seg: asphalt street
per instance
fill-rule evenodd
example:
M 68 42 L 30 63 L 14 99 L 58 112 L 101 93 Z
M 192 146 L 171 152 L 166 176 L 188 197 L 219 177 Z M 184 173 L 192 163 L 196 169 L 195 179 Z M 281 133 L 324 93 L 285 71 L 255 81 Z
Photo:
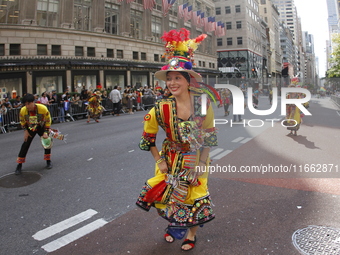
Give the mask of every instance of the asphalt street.
M 143 123 L 144 111 L 117 117 L 104 116 L 99 123 L 86 124 L 86 120 L 52 125 L 67 135 L 67 144 L 56 140 L 52 150 L 53 170 L 44 170 L 43 151 L 38 139 L 33 142 L 23 169 L 24 173 L 35 172 L 42 177 L 31 185 L 15 188 L 1 188 L 1 227 L 0 254 L 94 254 L 180 254 L 180 240 L 169 246 L 162 238 L 166 223 L 157 217 L 155 209 L 147 213 L 136 208 L 134 204 L 142 185 L 153 173 L 153 162 L 150 154 L 138 149 Z M 245 122 L 238 125 L 219 124 L 219 146 L 211 150 L 212 166 L 233 166 L 240 170 L 240 166 L 281 165 L 295 165 L 299 171 L 293 173 L 252 175 L 221 172 L 212 174 L 210 178 L 210 189 L 215 207 L 216 219 L 199 230 L 197 246 L 192 254 L 303 254 L 292 237 L 295 231 L 312 225 L 340 229 L 339 218 L 340 191 L 335 166 L 340 167 L 338 148 L 340 140 L 340 110 L 328 98 L 322 99 L 312 98 L 310 108 L 312 116 L 306 116 L 297 137 L 287 136 L 288 131 L 280 125 L 280 121 L 271 122 L 264 119 L 281 118 L 277 109 L 271 116 L 261 117 L 252 115 L 246 110 Z M 22 130 L 0 135 L 2 151 L 0 175 L 4 178 L 15 171 L 15 161 L 22 139 Z M 333 164 L 333 175 L 329 176 L 306 173 L 306 165 L 319 164 L 328 169 Z M 263 127 L 250 127 L 249 122 L 252 118 L 263 120 Z M 215 108 L 215 118 L 230 120 L 230 116 L 224 117 L 223 109 Z M 270 107 L 266 97 L 260 97 L 260 109 L 266 109 Z M 161 133 L 156 142 L 160 144 L 164 135 Z M 319 253 L 324 254 L 340 254 L 340 248 L 338 253 Z

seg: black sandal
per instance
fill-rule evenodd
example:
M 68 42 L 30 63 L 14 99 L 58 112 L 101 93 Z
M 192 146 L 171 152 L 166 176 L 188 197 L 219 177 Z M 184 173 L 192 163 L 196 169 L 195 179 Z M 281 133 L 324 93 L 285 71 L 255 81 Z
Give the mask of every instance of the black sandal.
M 188 251 L 192 250 L 195 246 L 196 240 L 196 235 L 194 239 L 195 240 L 186 239 L 183 241 L 182 246 L 188 244 L 192 247 L 188 249 L 183 249 L 181 246 L 181 250 L 184 251 Z
M 175 241 L 175 237 L 168 232 L 168 228 L 165 229 L 166 233 L 164 234 L 164 238 L 167 243 L 173 243 Z M 168 241 L 166 238 L 170 236 L 171 238 L 172 236 L 172 241 Z

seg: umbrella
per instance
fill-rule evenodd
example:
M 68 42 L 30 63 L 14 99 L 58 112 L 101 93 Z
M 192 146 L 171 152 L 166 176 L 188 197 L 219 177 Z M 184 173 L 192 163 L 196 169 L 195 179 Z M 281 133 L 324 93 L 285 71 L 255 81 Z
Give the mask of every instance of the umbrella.
M 320 91 L 326 91 L 326 90 L 323 86 L 322 88 L 321 86 Z

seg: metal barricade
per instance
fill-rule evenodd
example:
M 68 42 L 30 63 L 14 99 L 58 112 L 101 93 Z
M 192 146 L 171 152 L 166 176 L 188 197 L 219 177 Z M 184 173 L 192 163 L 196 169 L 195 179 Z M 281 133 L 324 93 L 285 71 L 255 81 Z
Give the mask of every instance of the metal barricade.
M 0 124 L 2 133 L 6 133 L 9 129 L 11 127 L 18 127 L 19 124 L 20 126 L 20 108 L 15 108 L 11 109 L 7 109 L 7 111 L 3 113 L 1 113 L 0 120 L 1 118 Z
M 332 95 L 331 96 L 331 100 L 336 103 L 339 108 L 340 106 L 340 96 Z
M 153 96 L 144 96 L 143 94 L 142 98 L 141 103 L 142 101 L 141 105 L 141 109 L 145 111 L 148 109 L 151 109 L 155 104 L 155 97 Z

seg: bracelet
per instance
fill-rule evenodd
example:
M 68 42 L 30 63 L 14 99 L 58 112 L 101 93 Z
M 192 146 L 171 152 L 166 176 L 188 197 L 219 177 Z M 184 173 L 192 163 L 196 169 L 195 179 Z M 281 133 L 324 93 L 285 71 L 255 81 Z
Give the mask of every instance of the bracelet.
M 156 162 L 156 164 L 158 164 L 162 162 L 163 160 L 164 162 L 164 158 L 162 157 L 160 157 Z

